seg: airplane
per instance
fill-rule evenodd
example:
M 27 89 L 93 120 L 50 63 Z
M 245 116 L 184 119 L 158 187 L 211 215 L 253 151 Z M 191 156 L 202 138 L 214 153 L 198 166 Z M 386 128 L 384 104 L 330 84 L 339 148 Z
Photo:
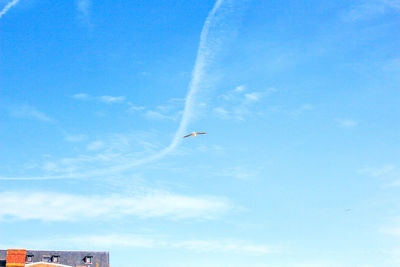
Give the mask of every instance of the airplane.
M 203 132 L 199 132 L 195 133 L 197 132 L 192 132 L 192 133 L 185 136 L 182 138 L 186 138 L 191 136 L 196 137 L 196 135 L 199 135 L 197 134 L 201 135 L 208 134 Z

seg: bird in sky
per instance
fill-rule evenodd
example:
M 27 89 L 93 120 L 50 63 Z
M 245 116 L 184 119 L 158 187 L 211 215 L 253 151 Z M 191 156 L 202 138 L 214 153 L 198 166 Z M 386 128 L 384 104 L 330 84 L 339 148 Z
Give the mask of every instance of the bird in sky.
M 182 138 L 186 138 L 191 136 L 196 137 L 198 135 L 203 135 L 208 133 L 200 132 L 192 132 L 192 133 L 185 136 Z

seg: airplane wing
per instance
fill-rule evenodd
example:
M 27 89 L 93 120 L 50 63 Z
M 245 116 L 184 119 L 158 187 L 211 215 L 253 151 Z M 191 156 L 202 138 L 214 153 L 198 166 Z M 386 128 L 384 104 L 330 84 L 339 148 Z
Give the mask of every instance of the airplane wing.
M 206 133 L 196 133 L 199 134 L 208 134 Z
M 182 138 L 186 138 L 193 135 L 194 134 L 190 134 L 185 136 Z

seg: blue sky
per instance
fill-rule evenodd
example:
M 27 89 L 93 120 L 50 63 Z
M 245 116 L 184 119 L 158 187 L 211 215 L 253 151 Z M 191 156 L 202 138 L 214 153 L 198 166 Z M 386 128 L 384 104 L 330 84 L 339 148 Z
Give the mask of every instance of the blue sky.
M 0 247 L 8 248 L 111 251 L 111 266 L 169 266 L 374 267 L 396 266 L 400 264 L 400 125 L 400 51 L 400 2 L 396 0 L 334 1 L 242 1 L 238 0 L 202 1 L 110 1 L 80 0 L 74 1 L 0 0 Z M 206 131 L 208 135 L 185 139 L 181 137 L 193 131 Z

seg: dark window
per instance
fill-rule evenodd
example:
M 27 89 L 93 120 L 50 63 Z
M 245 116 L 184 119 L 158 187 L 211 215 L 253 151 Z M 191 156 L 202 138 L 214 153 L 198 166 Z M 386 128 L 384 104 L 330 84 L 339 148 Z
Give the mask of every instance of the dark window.
M 92 262 L 92 258 L 94 257 L 90 256 L 86 256 L 84 259 L 84 262 L 87 264 L 91 264 Z
M 50 262 L 51 258 L 50 256 L 43 256 L 42 259 L 43 262 Z
M 26 262 L 32 262 L 33 260 L 33 255 L 27 255 L 26 258 Z
M 59 256 L 52 256 L 52 262 L 54 263 L 58 263 L 59 261 Z

